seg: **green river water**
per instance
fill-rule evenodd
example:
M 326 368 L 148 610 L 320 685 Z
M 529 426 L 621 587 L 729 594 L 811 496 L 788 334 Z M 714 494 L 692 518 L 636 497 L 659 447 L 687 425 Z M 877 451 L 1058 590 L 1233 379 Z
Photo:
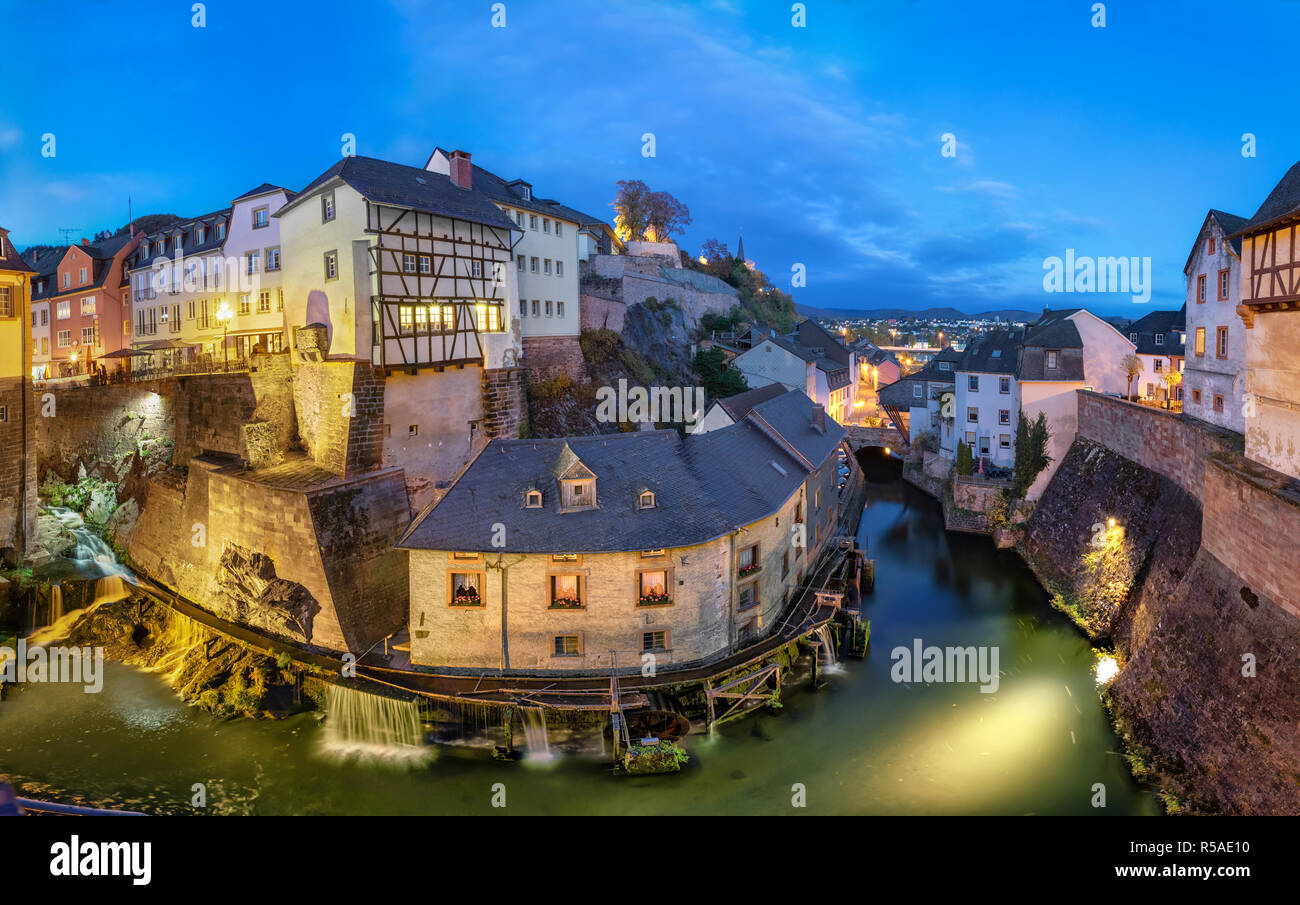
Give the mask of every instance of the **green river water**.
M 31 684 L 9 690 L 0 708 L 0 767 L 27 797 L 167 813 L 256 814 L 1159 814 L 1155 796 L 1133 780 L 1099 698 L 1094 674 L 1097 656 L 1083 636 L 1049 606 L 1043 591 L 1015 553 L 995 550 L 989 539 L 944 533 L 938 503 L 895 480 L 870 486 L 860 533 L 876 563 L 876 588 L 863 607 L 873 626 L 867 659 L 846 661 L 823 689 L 797 688 L 786 694 L 786 707 L 727 724 L 711 738 L 693 735 L 684 740 L 692 759 L 680 774 L 632 778 L 615 776 L 598 757 L 561 756 L 545 762 L 497 763 L 482 749 L 441 747 L 419 759 L 365 760 L 336 753 L 327 745 L 320 715 L 304 714 L 283 721 L 219 720 L 182 702 L 158 676 L 108 663 L 102 692 L 88 695 L 75 685 Z M 890 679 L 890 651 L 917 638 L 932 646 L 998 646 L 1002 673 L 997 693 L 983 695 L 976 684 L 899 684 Z M 190 807 L 196 782 L 206 787 L 206 808 Z M 1106 808 L 1092 807 L 1096 782 L 1105 784 Z M 804 810 L 792 805 L 797 783 L 803 788 Z

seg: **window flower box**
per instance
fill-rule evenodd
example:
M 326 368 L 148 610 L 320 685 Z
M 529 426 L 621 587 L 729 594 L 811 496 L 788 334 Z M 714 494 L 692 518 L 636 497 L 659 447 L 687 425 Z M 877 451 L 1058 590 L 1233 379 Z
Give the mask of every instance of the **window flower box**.
M 584 609 L 585 605 L 582 600 L 570 597 L 557 597 L 552 600 L 550 607 L 552 609 L 572 610 L 579 609 Z
M 673 602 L 671 596 L 664 592 L 649 591 L 640 595 L 638 602 L 638 606 L 658 606 L 669 605 Z
M 473 607 L 482 606 L 482 601 L 476 588 L 463 588 L 455 591 L 451 602 L 453 606 L 464 606 Z
M 753 563 L 738 569 L 738 576 L 742 578 L 755 574 L 760 571 L 761 565 L 757 563 Z

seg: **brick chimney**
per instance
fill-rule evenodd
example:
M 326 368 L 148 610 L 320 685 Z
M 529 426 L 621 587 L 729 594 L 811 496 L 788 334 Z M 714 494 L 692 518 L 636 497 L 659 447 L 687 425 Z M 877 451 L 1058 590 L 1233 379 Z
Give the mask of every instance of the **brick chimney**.
M 812 425 L 821 433 L 825 433 L 826 429 L 826 413 L 823 404 L 815 404 L 813 408 L 812 417 Z
M 82 246 L 85 247 L 91 244 L 89 239 L 83 238 L 80 241 Z
M 462 188 L 467 189 L 472 189 L 472 172 L 471 155 L 467 152 L 456 150 L 451 153 L 449 158 L 450 170 L 450 177 L 453 183 Z

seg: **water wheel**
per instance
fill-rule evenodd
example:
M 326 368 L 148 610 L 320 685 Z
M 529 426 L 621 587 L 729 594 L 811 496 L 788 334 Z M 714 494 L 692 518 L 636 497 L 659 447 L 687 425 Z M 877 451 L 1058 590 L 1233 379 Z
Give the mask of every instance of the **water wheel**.
M 638 710 L 625 713 L 628 725 L 629 736 L 633 739 L 651 737 L 674 741 L 681 739 L 690 732 L 690 722 L 685 716 L 671 711 L 659 710 Z

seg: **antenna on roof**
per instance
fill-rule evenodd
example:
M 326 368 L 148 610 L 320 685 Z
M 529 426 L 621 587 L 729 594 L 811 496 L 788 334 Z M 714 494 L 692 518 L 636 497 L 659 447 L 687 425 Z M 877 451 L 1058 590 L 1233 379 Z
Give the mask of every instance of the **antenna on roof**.
M 128 194 L 128 215 L 129 235 L 132 239 L 134 236 L 134 227 L 131 197 Z
M 63 234 L 63 244 L 67 245 L 70 244 L 70 235 L 72 234 L 81 232 L 81 228 L 61 228 L 57 230 Z

